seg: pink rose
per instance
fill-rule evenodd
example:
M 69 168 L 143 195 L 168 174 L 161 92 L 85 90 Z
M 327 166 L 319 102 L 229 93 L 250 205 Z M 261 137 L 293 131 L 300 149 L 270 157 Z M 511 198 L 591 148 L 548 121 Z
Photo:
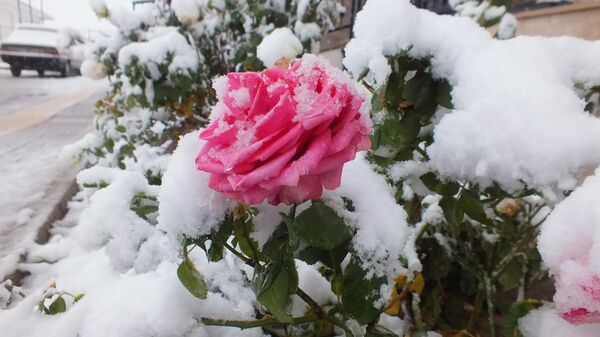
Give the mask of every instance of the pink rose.
M 257 204 L 266 199 L 273 205 L 281 203 L 291 204 L 321 197 L 324 188 L 334 189 L 340 186 L 343 163 L 353 160 L 357 151 L 367 150 L 370 146 L 369 135 L 371 130 L 369 117 L 359 111 L 366 99 L 358 91 L 349 77 L 323 59 L 313 55 L 305 55 L 302 59 L 294 62 L 289 69 L 274 68 L 259 72 L 231 73 L 217 80 L 215 84 L 219 101 L 212 111 L 212 122 L 199 136 L 206 142 L 196 158 L 197 169 L 211 173 L 209 187 L 232 199 L 249 204 Z

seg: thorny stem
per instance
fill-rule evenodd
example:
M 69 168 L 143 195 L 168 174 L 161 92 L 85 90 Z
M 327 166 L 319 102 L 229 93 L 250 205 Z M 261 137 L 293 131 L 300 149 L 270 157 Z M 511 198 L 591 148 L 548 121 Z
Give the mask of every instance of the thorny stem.
M 296 292 L 297 295 L 310 306 L 317 315 L 321 315 L 325 313 L 323 311 L 322 309 L 318 303 L 313 299 L 304 291 L 302 289 L 298 288 Z
M 413 293 L 412 298 L 412 305 L 413 317 L 414 321 L 416 330 L 419 332 L 425 332 L 424 324 L 422 320 L 422 317 L 420 308 L 419 303 L 420 305 L 420 298 L 419 294 L 415 293 Z
M 466 328 L 465 330 L 470 331 L 472 331 L 473 326 L 478 316 L 481 311 L 485 297 L 485 291 L 481 286 L 476 295 L 476 296 L 474 304 L 474 309 L 471 315 Z
M 236 327 L 241 329 L 245 329 L 278 325 L 285 325 L 272 317 L 266 317 L 258 320 L 230 320 L 220 319 L 202 318 L 201 320 L 204 325 L 215 326 L 219 326 Z M 293 318 L 291 323 L 286 323 L 292 325 L 296 325 L 315 321 L 318 318 L 313 314 L 309 315 Z
M 526 277 L 528 269 L 528 263 L 527 259 L 523 259 L 522 272 L 522 276 L 520 280 L 517 296 L 517 301 L 521 301 L 524 299 L 524 295 L 526 282 Z
M 255 262 L 251 259 L 239 252 L 233 247 L 227 243 L 225 243 L 224 246 L 227 249 L 249 266 L 253 267 L 255 266 Z
M 490 279 L 487 275 L 484 278 L 485 286 L 486 298 L 488 313 L 488 317 L 489 329 L 490 337 L 495 337 L 495 321 L 493 297 L 493 293 L 494 289 Z
M 414 149 L 426 159 L 429 159 L 427 152 L 419 147 L 420 146 L 414 146 Z
M 347 328 L 343 321 L 328 313 L 324 311 L 320 305 L 305 292 L 302 289 L 298 288 L 296 292 L 297 295 L 310 306 L 318 318 L 324 319 L 344 330 L 347 337 L 355 337 L 351 330 Z

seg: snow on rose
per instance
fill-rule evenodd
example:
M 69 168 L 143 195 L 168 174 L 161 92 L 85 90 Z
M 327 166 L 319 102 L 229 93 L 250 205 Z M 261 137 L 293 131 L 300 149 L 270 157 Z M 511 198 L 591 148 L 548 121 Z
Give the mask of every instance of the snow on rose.
M 266 199 L 272 204 L 286 203 L 291 204 L 321 197 L 324 188 L 334 189 L 340 186 L 343 164 L 354 159 L 357 151 L 367 150 L 370 146 L 369 136 L 371 129 L 368 117 L 361 114 L 361 109 L 367 98 L 358 91 L 350 78 L 323 59 L 312 55 L 306 55 L 301 59 L 296 61 L 288 69 L 274 68 L 259 72 L 232 73 L 216 82 L 217 94 L 220 101 L 213 109 L 212 123 L 199 135 L 206 143 L 196 158 L 197 169 L 211 173 L 209 187 L 232 199 L 249 204 L 257 204 Z

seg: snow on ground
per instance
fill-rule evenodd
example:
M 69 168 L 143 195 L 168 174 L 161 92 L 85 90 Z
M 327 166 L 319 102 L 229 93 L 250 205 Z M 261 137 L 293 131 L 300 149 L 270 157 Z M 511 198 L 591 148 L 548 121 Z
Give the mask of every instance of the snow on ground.
M 71 162 L 63 158 L 61 154 L 62 147 L 80 138 L 91 126 L 93 105 L 98 95 L 78 103 L 59 113 L 47 122 L 25 130 L 0 136 L 0 197 L 0 279 L 13 272 L 20 255 L 28 248 L 36 237 L 37 231 L 62 195 L 70 185 L 78 168 Z M 0 112 L 15 113 L 15 107 L 39 103 L 44 98 L 63 95 L 80 88 L 82 84 L 90 81 L 82 78 L 52 79 L 39 79 L 35 78 L 13 79 L 0 72 Z

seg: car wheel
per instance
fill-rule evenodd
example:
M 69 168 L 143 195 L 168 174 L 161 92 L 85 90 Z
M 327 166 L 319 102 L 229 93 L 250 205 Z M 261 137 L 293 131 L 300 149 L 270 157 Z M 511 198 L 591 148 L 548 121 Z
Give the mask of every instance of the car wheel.
M 37 70 L 38 75 L 41 79 L 42 78 L 45 76 L 45 71 L 43 70 Z
M 62 68 L 60 72 L 61 76 L 63 78 L 68 76 L 71 72 L 71 67 L 70 62 L 67 62 Z
M 16 67 L 11 67 L 10 70 L 13 77 L 20 77 L 21 73 L 21 69 Z

